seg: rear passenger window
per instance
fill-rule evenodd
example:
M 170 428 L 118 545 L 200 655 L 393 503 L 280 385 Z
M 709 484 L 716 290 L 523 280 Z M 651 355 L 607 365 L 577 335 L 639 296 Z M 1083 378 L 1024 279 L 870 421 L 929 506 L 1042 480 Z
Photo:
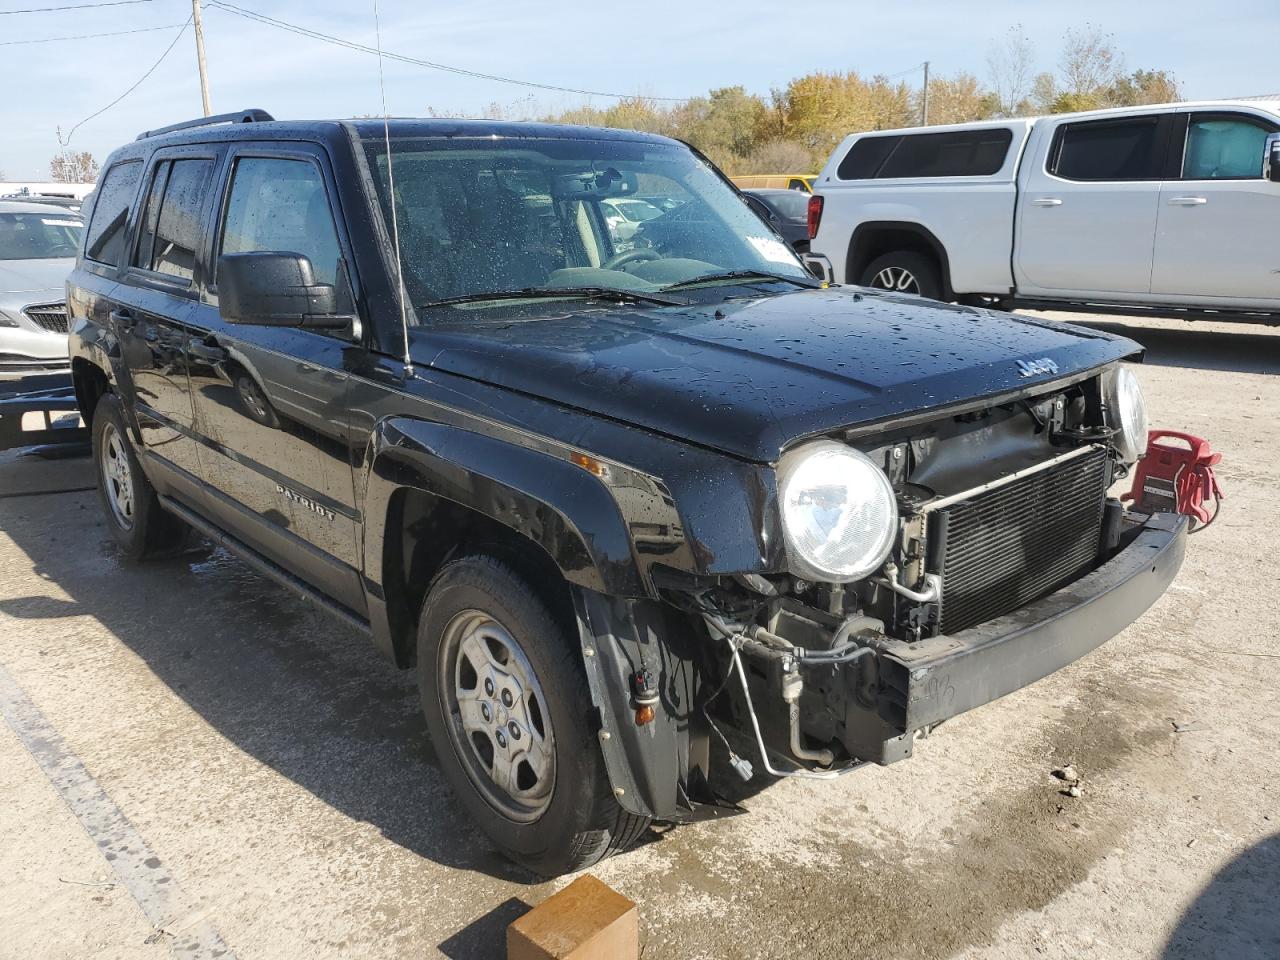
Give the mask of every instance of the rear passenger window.
M 236 160 L 219 254 L 265 251 L 298 253 L 310 258 L 315 279 L 321 283 L 336 285 L 339 271 L 340 250 L 334 222 L 320 170 L 311 161 L 280 158 L 245 158 Z
M 147 270 L 189 281 L 193 279 L 196 254 L 202 237 L 202 215 L 213 168 L 213 161 L 208 159 L 176 159 L 162 162 L 157 166 L 147 203 L 134 264 Z
M 1115 120 L 1095 121 L 1066 125 L 1060 129 L 1051 155 L 1050 172 L 1062 178 L 1081 181 L 1123 181 L 1160 179 L 1161 156 L 1158 147 L 1159 116 L 1148 116 Z
M 97 188 L 85 244 L 85 256 L 89 259 L 114 266 L 118 262 L 125 243 L 126 227 L 131 205 L 137 190 L 142 168 L 141 160 L 119 162 L 108 169 Z
M 837 175 L 842 179 L 959 177 L 964 176 L 992 176 L 1003 167 L 1012 139 L 1012 130 L 997 128 L 867 138 L 856 142 L 838 167 Z

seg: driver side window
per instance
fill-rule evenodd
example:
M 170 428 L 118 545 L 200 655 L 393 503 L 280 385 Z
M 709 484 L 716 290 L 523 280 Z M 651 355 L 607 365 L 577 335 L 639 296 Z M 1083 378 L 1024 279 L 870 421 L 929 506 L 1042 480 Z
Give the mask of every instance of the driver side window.
M 337 286 L 340 300 L 345 297 L 347 302 L 341 309 L 350 310 L 350 291 L 346 281 L 335 223 L 320 170 L 309 160 L 272 157 L 240 157 L 235 162 L 218 255 L 265 251 L 300 253 L 310 259 L 316 282 Z

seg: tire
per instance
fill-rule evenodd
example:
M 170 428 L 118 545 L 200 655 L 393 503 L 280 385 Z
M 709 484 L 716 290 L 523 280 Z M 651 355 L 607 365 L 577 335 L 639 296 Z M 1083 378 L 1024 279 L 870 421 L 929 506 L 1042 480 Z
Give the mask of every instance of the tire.
M 863 271 L 858 285 L 919 295 L 931 299 L 942 300 L 944 296 L 941 274 L 936 262 L 932 257 L 912 251 L 903 250 L 887 253 L 873 260 Z
M 124 419 L 122 406 L 115 394 L 107 393 L 100 398 L 94 411 L 92 434 L 92 454 L 100 498 L 108 527 L 124 555 L 134 561 L 172 555 L 185 548 L 190 530 L 184 522 L 161 507 L 156 492 L 144 474 L 137 457 Z
M 650 819 L 628 813 L 617 803 L 604 766 L 580 652 L 570 628 L 516 570 L 500 559 L 482 554 L 463 557 L 446 565 L 436 576 L 425 599 L 418 631 L 418 677 L 424 712 L 439 764 L 459 801 L 477 825 L 505 856 L 535 873 L 549 877 L 583 869 L 636 843 Z M 511 774 L 501 775 L 499 756 L 524 757 L 502 766 Z

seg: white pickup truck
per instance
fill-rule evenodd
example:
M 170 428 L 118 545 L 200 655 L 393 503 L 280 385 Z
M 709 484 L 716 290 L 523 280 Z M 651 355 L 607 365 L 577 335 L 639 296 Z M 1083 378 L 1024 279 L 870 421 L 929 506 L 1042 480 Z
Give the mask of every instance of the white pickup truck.
M 894 289 L 940 299 L 1098 311 L 1112 309 L 1177 315 L 1211 313 L 1280 320 L 1280 97 L 1163 105 L 990 122 L 852 134 L 837 147 L 816 181 L 809 216 L 812 254 L 827 258 L 835 281 Z

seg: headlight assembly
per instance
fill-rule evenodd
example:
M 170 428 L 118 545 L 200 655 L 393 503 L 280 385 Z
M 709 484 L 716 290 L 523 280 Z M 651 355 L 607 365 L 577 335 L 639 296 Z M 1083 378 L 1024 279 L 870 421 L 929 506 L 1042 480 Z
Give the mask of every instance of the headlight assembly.
M 0 327 L 17 327 L 18 325 L 16 318 L 6 314 L 4 310 L 0 310 Z
M 862 453 L 834 441 L 819 441 L 799 447 L 783 456 L 778 469 L 778 490 L 784 538 L 792 572 L 799 576 L 820 581 L 845 582 L 863 578 L 879 569 L 890 552 L 898 527 L 898 512 L 893 490 L 884 472 Z
M 1117 368 L 1108 376 L 1106 394 L 1111 426 L 1119 429 L 1114 441 L 1123 462 L 1131 464 L 1144 455 L 1147 446 L 1148 422 L 1144 398 L 1136 377 L 1128 368 Z

